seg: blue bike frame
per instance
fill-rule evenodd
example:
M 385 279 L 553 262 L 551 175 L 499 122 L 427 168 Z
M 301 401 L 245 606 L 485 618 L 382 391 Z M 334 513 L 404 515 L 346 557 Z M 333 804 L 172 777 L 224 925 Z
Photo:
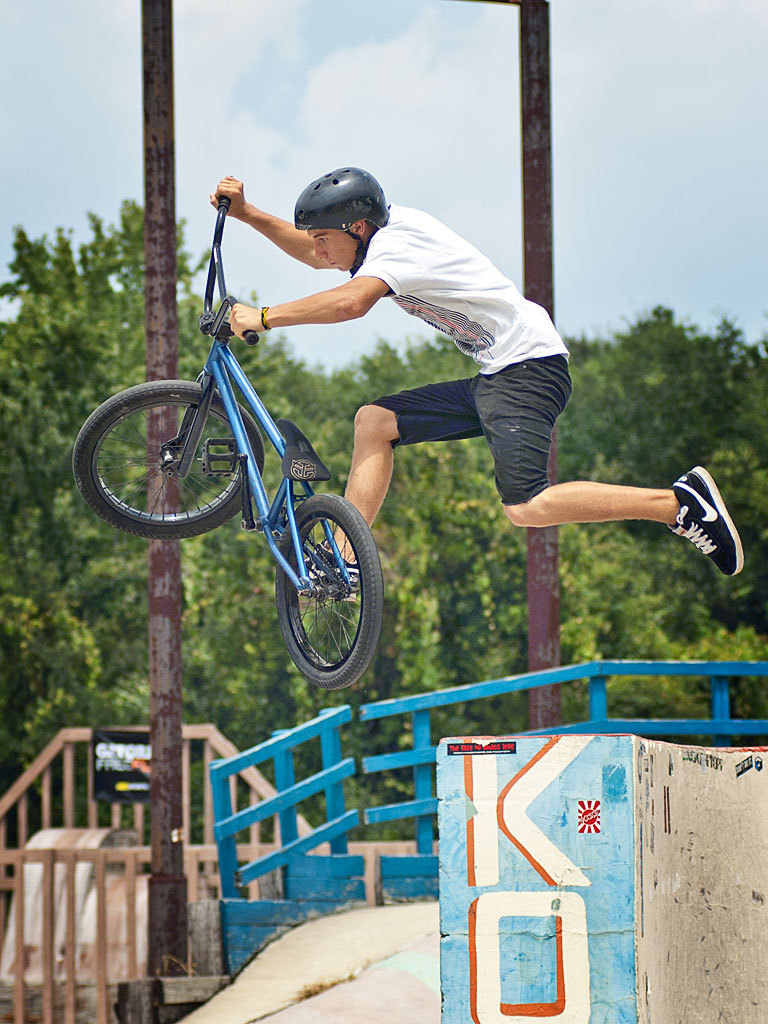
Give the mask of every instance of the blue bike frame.
M 240 453 L 247 455 L 247 471 L 251 494 L 258 512 L 257 528 L 264 534 L 273 555 L 298 591 L 312 590 L 312 585 L 305 572 L 299 578 L 277 546 L 284 532 L 281 521 L 281 511 L 284 507 L 288 525 L 296 554 L 298 567 L 304 565 L 295 514 L 294 481 L 284 476 L 271 504 L 263 482 L 240 413 L 231 382 L 233 380 L 280 458 L 285 453 L 285 442 L 271 417 L 226 343 L 215 341 L 204 369 L 215 381 Z M 302 483 L 307 498 L 313 493 L 309 484 Z
M 227 315 L 235 300 L 227 295 L 220 252 L 220 244 L 229 201 L 225 200 L 219 204 L 205 295 L 205 315 L 201 320 L 201 327 L 208 317 L 208 328 L 203 332 L 214 335 L 214 341 L 204 368 L 202 409 L 205 405 L 206 387 L 212 387 L 211 379 L 217 386 L 240 454 L 245 455 L 250 492 L 258 511 L 257 529 L 264 534 L 273 556 L 299 592 L 312 592 L 313 584 L 306 572 L 301 542 L 296 522 L 294 480 L 284 476 L 272 502 L 270 503 L 240 412 L 232 384 L 234 382 L 280 458 L 285 454 L 286 444 L 275 423 L 230 349 L 227 340 L 232 334 L 227 321 Z M 285 531 L 284 522 L 288 526 L 296 557 L 296 564 L 303 568 L 299 577 L 279 549 L 279 542 Z M 330 525 L 326 521 L 323 526 L 327 541 L 346 584 L 350 582 L 345 563 L 336 544 Z M 214 281 L 218 287 L 221 304 L 215 316 L 212 311 Z M 309 484 L 302 481 L 303 498 L 309 498 L 314 493 Z M 252 335 L 255 342 L 259 335 Z

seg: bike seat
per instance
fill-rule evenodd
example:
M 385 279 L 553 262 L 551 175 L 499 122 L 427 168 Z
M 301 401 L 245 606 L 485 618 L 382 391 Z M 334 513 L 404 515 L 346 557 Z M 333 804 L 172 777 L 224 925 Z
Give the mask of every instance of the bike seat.
M 291 421 L 287 419 L 278 419 L 276 425 L 286 440 L 286 449 L 282 458 L 281 467 L 285 477 L 298 481 L 322 481 L 331 479 L 331 473 L 317 455 L 308 439 L 298 427 Z

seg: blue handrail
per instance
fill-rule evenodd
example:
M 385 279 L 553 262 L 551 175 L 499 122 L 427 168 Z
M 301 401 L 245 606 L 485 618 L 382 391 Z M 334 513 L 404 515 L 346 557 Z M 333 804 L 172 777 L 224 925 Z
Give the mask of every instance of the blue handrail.
M 432 855 L 434 842 L 434 817 L 438 806 L 433 784 L 436 747 L 431 736 L 431 709 L 561 683 L 588 680 L 589 717 L 586 721 L 530 731 L 526 734 L 605 733 L 630 732 L 645 736 L 711 736 L 714 746 L 728 746 L 734 736 L 768 736 L 768 719 L 733 719 L 730 710 L 730 680 L 738 677 L 768 677 L 768 662 L 603 661 L 560 667 L 362 705 L 358 716 L 363 722 L 403 714 L 411 714 L 413 749 L 366 756 L 361 763 L 365 774 L 411 767 L 414 781 L 413 799 L 365 809 L 364 821 L 371 824 L 414 818 L 418 855 Z M 343 782 L 355 772 L 353 759 L 342 757 L 340 728 L 352 720 L 351 708 L 346 705 L 321 712 L 316 718 L 292 729 L 277 732 L 269 740 L 231 758 L 212 762 L 210 769 L 215 819 L 214 834 L 218 845 L 223 897 L 235 897 L 240 886 L 278 867 L 285 866 L 293 855 L 303 853 L 328 840 L 332 854 L 347 853 L 347 833 L 359 823 L 357 810 L 345 810 Z M 709 677 L 710 683 L 710 717 L 701 719 L 612 719 L 608 712 L 610 676 L 661 676 Z M 230 779 L 246 767 L 273 760 L 277 794 L 270 799 L 239 811 L 232 807 Z M 281 848 L 238 868 L 235 840 L 238 832 L 276 813 L 281 825 Z M 327 821 L 307 835 L 299 837 L 296 804 L 310 796 L 324 791 Z M 299 782 L 294 777 L 293 749 L 313 739 L 320 739 L 323 770 Z
M 354 760 L 341 758 L 340 727 L 351 720 L 351 708 L 346 706 L 324 710 L 316 718 L 293 729 L 276 732 L 269 740 L 232 757 L 213 761 L 210 768 L 215 823 L 214 834 L 218 849 L 223 898 L 235 898 L 239 887 L 287 863 L 291 857 L 329 841 L 332 853 L 347 853 L 346 834 L 359 823 L 358 811 L 345 811 L 343 780 L 354 774 Z M 233 808 L 229 780 L 245 768 L 271 760 L 274 765 L 276 796 L 238 811 Z M 235 836 L 244 829 L 275 814 L 280 818 L 281 848 L 238 868 Z M 325 793 L 327 822 L 299 838 L 297 816 L 297 803 L 321 791 Z M 293 755 L 294 748 L 319 737 L 321 745 L 322 770 L 299 782 L 295 781 Z
M 228 969 L 232 972 L 292 922 L 342 907 L 365 898 L 363 857 L 347 855 L 347 833 L 358 825 L 358 811 L 345 809 L 343 782 L 355 773 L 354 760 L 342 757 L 341 728 L 352 720 L 351 708 L 347 705 L 322 712 L 315 718 L 292 729 L 276 732 L 269 740 L 235 756 L 211 763 L 210 770 L 222 892 L 222 928 Z M 383 899 L 435 898 L 438 891 L 438 859 L 434 854 L 434 827 L 437 804 L 434 788 L 436 749 L 431 732 L 431 709 L 557 684 L 588 680 L 588 720 L 534 731 L 528 734 L 632 732 L 644 736 L 711 736 L 715 746 L 729 745 L 732 736 L 768 736 L 768 719 L 733 719 L 730 708 L 730 680 L 737 677 L 768 677 L 768 662 L 594 661 L 362 705 L 359 715 L 361 722 L 404 714 L 411 715 L 412 749 L 369 755 L 362 760 L 365 773 L 410 768 L 413 773 L 413 799 L 365 809 L 364 822 L 374 824 L 414 818 L 417 856 L 379 856 L 376 865 L 376 884 Z M 617 676 L 657 676 L 662 675 L 710 678 L 710 717 L 701 719 L 620 719 L 609 717 L 609 678 Z M 276 795 L 239 811 L 233 805 L 233 777 L 246 768 L 273 761 Z M 275 814 L 280 821 L 281 847 L 239 867 L 235 837 L 243 830 Z M 284 868 L 285 901 L 237 899 L 239 888 L 276 868 Z M 327 819 L 307 835 L 299 835 L 297 803 L 324 792 Z M 302 780 L 295 777 L 294 752 L 301 744 L 320 741 L 323 769 Z M 330 843 L 331 857 L 303 856 L 324 842 Z
M 406 767 L 413 767 L 415 800 L 369 808 L 364 811 L 364 822 L 373 824 L 411 817 L 416 818 L 416 841 L 419 854 L 432 854 L 434 839 L 433 817 L 438 804 L 431 787 L 437 747 L 430 742 L 430 709 L 556 684 L 588 679 L 589 717 L 587 721 L 529 731 L 525 734 L 604 733 L 630 732 L 646 736 L 710 735 L 714 746 L 729 746 L 733 736 L 768 736 L 768 719 L 732 719 L 730 712 L 730 679 L 734 677 L 768 677 L 768 662 L 695 662 L 618 660 L 593 662 L 522 674 L 362 705 L 359 719 L 366 721 L 403 714 L 412 715 L 413 749 L 365 757 L 362 763 L 364 772 L 371 773 Z M 645 676 L 673 675 L 710 678 L 711 712 L 709 719 L 621 719 L 608 717 L 608 677 L 620 675 Z

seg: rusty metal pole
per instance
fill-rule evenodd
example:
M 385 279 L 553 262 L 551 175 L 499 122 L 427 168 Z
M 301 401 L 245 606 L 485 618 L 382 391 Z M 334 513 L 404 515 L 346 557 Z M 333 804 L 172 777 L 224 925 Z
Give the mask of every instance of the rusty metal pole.
M 152 755 L 150 798 L 151 828 L 151 872 L 149 883 L 148 959 L 147 972 L 149 976 L 187 973 L 186 880 L 183 871 L 182 758 L 181 577 L 179 542 L 174 541 L 148 541 L 148 620 L 150 704 L 150 735 Z M 147 380 L 177 378 L 178 347 L 174 145 L 172 0 L 142 0 L 145 203 L 145 311 Z M 176 425 L 153 414 L 148 424 L 148 443 L 173 436 Z M 174 498 L 170 496 L 168 511 L 172 510 Z
M 520 0 L 520 55 L 524 264 L 524 295 L 544 307 L 554 319 L 552 186 L 549 15 L 549 0 Z M 557 526 L 527 530 L 528 629 L 529 633 L 529 670 L 534 671 L 560 665 L 560 616 Z M 543 728 L 562 722 L 560 686 L 533 689 L 529 695 L 529 728 Z M 549 463 L 549 483 L 557 482 L 556 431 L 553 440 Z

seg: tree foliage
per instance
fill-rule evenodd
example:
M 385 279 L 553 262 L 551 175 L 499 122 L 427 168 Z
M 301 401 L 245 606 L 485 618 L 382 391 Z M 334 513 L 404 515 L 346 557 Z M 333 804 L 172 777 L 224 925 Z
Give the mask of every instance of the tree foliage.
M 6 784 L 61 726 L 146 723 L 148 700 L 146 652 L 146 553 L 144 541 L 114 532 L 90 514 L 75 491 L 70 466 L 72 445 L 82 422 L 97 403 L 144 377 L 142 210 L 126 202 L 114 227 L 91 218 L 91 238 L 76 250 L 67 232 L 32 240 L 19 228 L 9 278 L 0 288 L 14 312 L 0 327 L 4 366 L 0 426 L 6 444 L 0 470 L 4 545 L 0 551 L 0 750 L 0 769 Z M 768 400 L 768 361 L 764 345 L 749 345 L 735 325 L 725 319 L 712 334 L 677 321 L 672 311 L 659 307 L 610 338 L 571 340 L 574 397 L 559 426 L 560 476 L 665 487 L 696 462 L 709 466 L 721 485 L 745 541 L 746 569 L 735 581 L 719 577 L 707 560 L 654 524 L 637 523 L 563 527 L 560 532 L 563 661 L 599 658 L 766 658 L 768 625 L 768 439 L 763 422 Z M 235 523 L 183 543 L 183 638 L 185 719 L 213 722 L 239 745 L 248 746 L 332 703 L 368 701 L 510 674 L 526 668 L 525 534 L 508 526 L 495 490 L 490 455 L 482 439 L 398 449 L 394 481 L 375 529 L 386 580 L 385 623 L 375 663 L 355 689 L 332 695 L 311 689 L 293 667 L 280 641 L 274 604 L 274 566 L 265 546 Z M 296 359 L 286 340 L 271 336 L 256 349 L 237 351 L 271 413 L 298 421 L 335 474 L 328 488 L 341 492 L 346 482 L 355 410 L 380 394 L 473 372 L 452 344 L 440 336 L 401 347 L 383 342 L 357 363 L 329 373 Z M 642 687 L 614 684 L 611 713 L 700 714 L 707 699 L 703 690 L 664 679 Z M 435 715 L 435 733 L 512 731 L 526 726 L 525 699 L 508 697 Z M 196 321 L 201 302 L 192 292 L 192 263 L 179 238 L 181 375 L 195 379 L 206 352 Z M 402 723 L 385 721 L 356 728 L 352 741 L 359 749 L 407 742 Z M 747 681 L 736 690 L 735 711 L 743 715 L 767 714 L 762 688 Z M 583 714 L 584 694 L 576 686 L 565 692 L 566 715 Z M 401 785 L 395 777 L 380 781 L 384 790 Z M 267 480 L 275 482 L 275 460 L 267 465 Z

